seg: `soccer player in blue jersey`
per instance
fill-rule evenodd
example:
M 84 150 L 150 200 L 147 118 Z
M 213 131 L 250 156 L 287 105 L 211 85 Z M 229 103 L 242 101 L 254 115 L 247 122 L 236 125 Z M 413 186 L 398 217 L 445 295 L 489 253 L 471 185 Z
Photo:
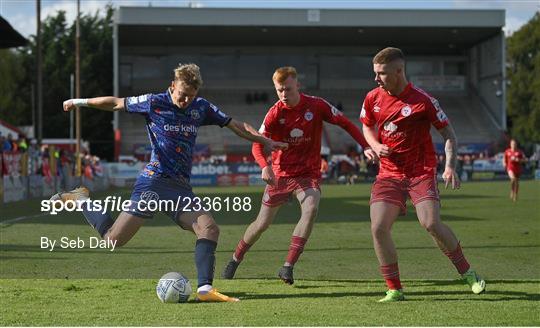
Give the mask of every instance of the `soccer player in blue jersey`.
M 192 155 L 198 128 L 205 125 L 216 125 L 229 128 L 237 135 L 251 141 L 265 144 L 270 150 L 285 149 L 287 144 L 273 141 L 261 135 L 249 125 L 232 119 L 207 100 L 196 96 L 203 83 L 199 67 L 194 64 L 185 64 L 177 67 L 174 71 L 174 80 L 165 92 L 157 94 L 147 94 L 136 97 L 119 98 L 110 96 L 85 99 L 68 99 L 63 104 L 64 111 L 70 111 L 79 106 L 88 107 L 111 111 L 125 110 L 129 113 L 136 113 L 144 116 L 146 120 L 146 127 L 152 148 L 151 160 L 141 172 L 135 183 L 131 197 L 130 209 L 121 213 L 114 222 L 109 214 L 82 207 L 84 216 L 92 227 L 96 229 L 103 239 L 116 243 L 116 247 L 126 244 L 135 234 L 147 219 L 152 219 L 154 212 L 142 210 L 138 203 L 158 200 L 175 202 L 179 199 L 194 198 L 190 182 Z M 183 205 L 178 210 L 172 209 L 166 213 L 183 229 L 194 232 L 197 238 L 195 246 L 195 260 L 198 273 L 197 300 L 204 301 L 235 302 L 239 299 L 219 293 L 212 285 L 214 273 L 215 254 L 219 233 L 219 229 L 210 213 L 198 210 L 182 211 Z M 89 197 L 88 189 L 81 187 L 71 191 L 54 195 L 50 200 L 71 201 L 86 201 Z

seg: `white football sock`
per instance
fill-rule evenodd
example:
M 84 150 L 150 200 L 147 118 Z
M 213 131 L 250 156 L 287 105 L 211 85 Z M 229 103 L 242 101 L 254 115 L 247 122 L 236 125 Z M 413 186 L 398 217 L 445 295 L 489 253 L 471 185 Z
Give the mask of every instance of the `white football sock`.
M 207 284 L 202 286 L 197 289 L 197 293 L 204 294 L 208 293 L 213 288 L 212 285 Z

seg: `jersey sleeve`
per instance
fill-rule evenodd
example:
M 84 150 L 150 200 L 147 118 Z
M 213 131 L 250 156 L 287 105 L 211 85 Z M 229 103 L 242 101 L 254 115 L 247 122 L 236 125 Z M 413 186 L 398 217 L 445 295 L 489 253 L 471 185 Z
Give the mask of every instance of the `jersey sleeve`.
M 145 94 L 138 96 L 126 97 L 124 100 L 124 105 L 125 109 L 128 113 L 132 113 L 147 114 L 150 112 L 152 99 L 154 94 Z
M 276 124 L 276 117 L 275 113 L 276 113 L 273 108 L 271 108 L 266 115 L 259 129 L 259 133 L 260 133 L 266 137 L 271 137 L 271 136 L 274 131 Z
M 270 138 L 275 125 L 275 113 L 272 107 L 267 113 L 259 130 L 259 133 L 268 138 Z M 252 154 L 255 160 L 261 169 L 265 168 L 268 164 L 266 157 L 264 153 L 264 146 L 259 143 L 253 143 L 252 148 Z
M 359 128 L 353 124 L 350 120 L 345 117 L 342 112 L 332 105 L 325 101 L 326 100 L 321 99 L 318 107 L 321 112 L 323 120 L 329 123 L 339 126 L 349 133 L 353 139 L 365 149 L 369 146 L 367 142 L 361 132 Z
M 436 129 L 440 129 L 446 127 L 449 123 L 448 117 L 446 115 L 439 104 L 438 100 L 430 96 L 430 101 L 426 103 L 426 109 L 428 118 L 431 123 Z
M 339 125 L 339 122 L 344 118 L 343 113 L 334 106 L 326 101 L 322 99 L 320 99 L 317 103 L 317 107 L 318 107 L 322 115 L 322 117 L 324 121 L 335 125 Z
M 370 93 L 368 93 L 365 98 L 362 107 L 359 119 L 361 123 L 367 126 L 373 126 L 376 122 L 375 118 L 373 114 L 373 101 L 372 97 Z
M 213 104 L 209 102 L 206 102 L 205 107 L 205 117 L 201 125 L 217 125 L 223 127 L 227 125 L 233 119 L 221 111 L 218 107 Z

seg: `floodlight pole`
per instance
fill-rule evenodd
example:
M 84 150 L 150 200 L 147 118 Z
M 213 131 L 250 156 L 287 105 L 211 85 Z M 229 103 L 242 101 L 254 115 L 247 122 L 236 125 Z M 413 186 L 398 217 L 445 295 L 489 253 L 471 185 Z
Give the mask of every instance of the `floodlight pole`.
M 80 17 L 80 0 L 77 0 L 77 6 L 76 29 L 76 46 L 75 53 L 76 57 L 75 78 L 75 88 L 76 98 L 80 98 L 80 23 L 79 25 Z M 77 105 L 76 110 L 76 146 L 76 176 L 79 177 L 81 176 L 81 146 L 81 118 L 80 109 Z
M 37 64 L 36 62 L 37 70 L 37 135 L 38 143 L 42 143 L 43 133 L 42 125 L 43 117 L 43 112 L 42 89 L 42 56 L 41 23 L 41 0 L 36 0 L 36 17 L 37 21 L 36 34 L 36 38 Z
M 74 131 L 74 112 L 70 110 L 70 129 L 69 133 L 70 143 L 70 151 L 74 152 L 73 151 Z M 74 89 L 74 74 L 70 74 L 70 98 L 75 98 Z

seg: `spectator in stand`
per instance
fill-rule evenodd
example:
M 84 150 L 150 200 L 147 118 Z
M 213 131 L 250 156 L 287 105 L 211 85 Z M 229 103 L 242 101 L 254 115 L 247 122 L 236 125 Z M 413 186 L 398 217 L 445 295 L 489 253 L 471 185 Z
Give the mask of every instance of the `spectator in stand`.
M 52 182 L 52 176 L 50 168 L 50 157 L 48 149 L 48 147 L 43 147 L 42 156 L 41 169 L 41 173 L 45 178 L 45 180 L 44 180 L 47 184 L 51 184 Z
M 12 134 L 8 134 L 8 140 L 11 144 L 11 151 L 14 152 L 18 152 L 19 147 L 17 141 L 13 139 L 13 138 Z
M 4 144 L 5 138 L 0 131 L 0 153 L 3 153 L 4 151 Z
M 19 140 L 18 144 L 18 148 L 19 148 L 21 152 L 26 152 L 28 148 L 28 146 L 27 141 L 25 137 L 20 137 Z
M 92 159 L 91 165 L 94 176 L 98 177 L 102 177 L 103 175 L 103 170 L 100 162 L 100 158 L 97 156 L 93 156 Z
M 31 175 L 39 174 L 39 170 L 41 165 L 41 159 L 39 146 L 37 144 L 37 140 L 33 139 L 30 141 L 30 145 L 28 149 L 28 159 L 29 163 L 28 168 L 28 174 Z
M 3 152 L 11 152 L 13 150 L 12 141 L 12 135 L 10 134 L 8 134 L 7 138 L 3 140 Z
M 325 180 L 326 179 L 328 178 L 329 166 L 326 156 L 321 156 L 321 166 L 320 170 L 321 174 L 321 178 Z
M 367 178 L 367 172 L 368 174 L 367 166 L 367 162 L 365 156 L 362 154 L 360 154 L 357 164 L 358 166 L 358 172 L 359 176 L 363 178 L 364 182 Z
M 93 173 L 91 164 L 89 158 L 88 160 L 88 156 L 86 156 L 83 161 L 83 173 L 85 178 L 92 181 L 94 176 Z

